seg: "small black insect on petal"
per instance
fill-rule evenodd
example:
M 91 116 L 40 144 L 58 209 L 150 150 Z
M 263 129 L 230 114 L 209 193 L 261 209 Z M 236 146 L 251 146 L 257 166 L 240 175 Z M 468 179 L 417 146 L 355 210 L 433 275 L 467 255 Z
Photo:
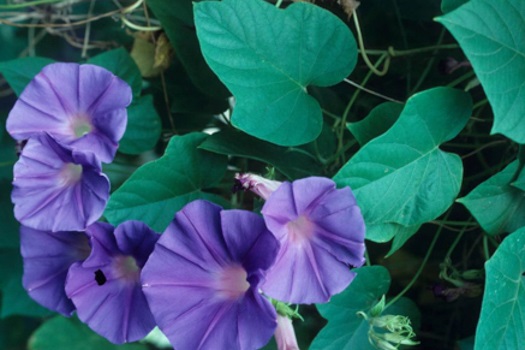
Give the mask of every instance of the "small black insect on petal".
M 101 286 L 105 284 L 107 280 L 107 279 L 103 272 L 99 269 L 95 271 L 95 280 L 99 286 Z

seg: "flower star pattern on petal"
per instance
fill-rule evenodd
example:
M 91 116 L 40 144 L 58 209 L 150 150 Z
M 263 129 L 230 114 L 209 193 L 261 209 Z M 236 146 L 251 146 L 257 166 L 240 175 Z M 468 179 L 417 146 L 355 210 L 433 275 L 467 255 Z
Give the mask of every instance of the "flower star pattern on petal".
M 143 223 L 136 221 L 128 221 L 121 224 L 115 229 L 111 225 L 103 223 L 96 223 L 87 228 L 86 232 L 90 237 L 92 248 L 91 255 L 83 262 L 75 263 L 70 267 L 65 286 L 66 293 L 75 305 L 79 319 L 88 324 L 93 330 L 114 343 L 132 342 L 143 338 L 154 328 L 155 323 L 140 285 L 140 272 L 153 249 L 159 236 Z
M 356 275 L 350 270 L 349 266 L 358 267 L 364 263 L 364 245 L 365 229 L 363 217 L 350 188 L 336 189 L 334 182 L 330 179 L 318 177 L 303 178 L 292 183 L 285 182 L 269 196 L 263 207 L 262 212 L 267 227 L 274 234 L 281 244 L 281 248 L 275 263 L 268 273 L 266 280 L 260 288 L 272 298 L 291 303 L 320 303 L 327 302 L 331 296 L 344 290 Z
M 260 294 L 258 287 L 264 277 L 264 273 L 273 263 L 278 250 L 278 242 L 266 228 L 263 219 L 255 213 L 238 210 L 223 210 L 219 207 L 206 201 L 198 200 L 187 205 L 178 213 L 159 240 L 142 273 L 143 288 L 158 325 L 177 350 L 215 349 L 253 349 L 263 347 L 272 336 L 276 327 L 276 313 L 270 302 Z
M 127 124 L 127 116 L 126 107 L 131 103 L 132 95 L 129 85 L 105 69 L 97 66 L 87 64 L 81 65 L 70 63 L 53 63 L 45 67 L 26 87 L 10 112 L 6 123 L 7 129 L 11 136 L 18 140 L 28 139 L 42 132 L 46 132 L 52 136 L 59 142 L 79 151 L 95 153 L 102 162 L 111 162 L 118 146 L 118 142 L 123 135 Z
M 70 316 L 76 308 L 66 294 L 64 288 L 69 267 L 75 262 L 84 260 L 89 254 L 91 249 L 88 236 L 82 232 L 52 232 L 35 230 L 21 225 L 20 235 L 21 252 L 24 266 L 23 285 L 33 299 L 42 305 L 65 316 Z
M 14 207 L 15 216 L 20 223 L 34 229 L 46 231 L 82 231 L 89 225 L 99 219 L 104 209 L 109 196 L 109 180 L 101 171 L 100 163 L 93 154 L 73 151 L 57 143 L 53 138 L 45 133 L 30 139 L 24 148 L 21 155 L 14 168 L 13 190 L 11 196 Z

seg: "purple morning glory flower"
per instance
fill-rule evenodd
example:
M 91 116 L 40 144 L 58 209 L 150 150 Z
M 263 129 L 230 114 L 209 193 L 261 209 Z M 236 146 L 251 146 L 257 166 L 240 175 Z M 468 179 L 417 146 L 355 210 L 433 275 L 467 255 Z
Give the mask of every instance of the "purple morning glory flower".
M 24 287 L 32 298 L 43 306 L 66 316 L 70 316 L 75 308 L 73 304 L 66 294 L 64 288 L 68 269 L 75 262 L 84 260 L 89 254 L 91 250 L 88 237 L 84 232 L 57 232 L 41 231 L 21 226 L 20 231 L 21 254 L 23 258 L 24 272 L 22 282 Z
M 260 288 L 271 297 L 281 301 L 293 303 L 320 303 L 327 302 L 331 296 L 344 290 L 355 276 L 348 266 L 358 267 L 364 263 L 364 250 L 365 226 L 361 212 L 349 187 L 337 189 L 334 182 L 328 178 L 310 177 L 303 179 L 283 183 L 267 197 L 262 212 L 267 227 L 279 240 L 281 247 L 275 263 L 268 273 L 266 280 Z M 249 188 L 258 187 L 258 192 L 267 193 L 259 187 L 264 186 L 259 177 L 246 176 L 237 178 L 238 181 L 250 183 Z
M 27 139 L 42 132 L 46 132 L 55 138 L 59 142 L 79 151 L 95 153 L 103 162 L 111 162 L 118 146 L 118 142 L 123 135 L 127 124 L 127 116 L 126 107 L 131 103 L 132 95 L 129 85 L 104 68 L 88 64 L 80 65 L 73 63 L 54 63 L 46 66 L 26 87 L 10 112 L 6 124 L 7 130 L 14 139 L 19 140 Z
M 33 138 L 29 139 L 14 167 L 13 190 L 11 196 L 14 207 L 14 215 L 20 223 L 31 228 L 44 231 L 83 231 L 89 225 L 97 220 L 102 214 L 109 196 L 109 180 L 101 171 L 100 163 L 94 154 L 74 151 L 57 143 L 53 138 L 46 134 L 42 134 Z
M 132 342 L 143 338 L 155 327 L 155 323 L 140 285 L 140 272 L 153 249 L 158 235 L 143 223 L 136 221 L 127 221 L 115 228 L 111 225 L 104 223 L 96 223 L 87 228 L 86 232 L 90 237 L 92 248 L 91 254 L 85 261 L 75 263 L 70 267 L 65 286 L 66 293 L 76 307 L 79 319 L 86 323 L 96 332 L 114 343 Z
M 158 325 L 177 350 L 191 349 L 253 349 L 262 347 L 268 342 L 275 330 L 277 316 L 272 304 L 259 293 L 259 284 L 263 281 L 265 272 L 273 263 L 278 250 L 278 242 L 266 228 L 261 217 L 251 212 L 238 210 L 223 210 L 214 204 L 201 200 L 191 202 L 179 211 L 159 240 L 142 273 L 143 288 Z

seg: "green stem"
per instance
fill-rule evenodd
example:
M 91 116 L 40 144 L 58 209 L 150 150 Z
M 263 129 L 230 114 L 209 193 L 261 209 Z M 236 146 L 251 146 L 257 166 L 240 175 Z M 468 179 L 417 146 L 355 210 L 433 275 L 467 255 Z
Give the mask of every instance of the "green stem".
M 408 285 L 397 295 L 393 298 L 385 305 L 385 309 L 392 305 L 400 299 L 414 284 L 419 277 L 427 263 L 433 250 L 438 239 L 441 233 L 442 227 L 440 226 L 437 231 L 431 243 L 425 256 L 416 273 Z
M 343 139 L 344 131 L 346 127 L 346 122 L 351 108 L 355 102 L 361 90 L 357 88 L 350 100 L 345 108 L 341 119 L 339 122 L 340 124 L 338 134 L 338 148 L 336 154 L 340 155 L 343 147 Z M 364 86 L 368 81 L 371 77 L 373 73 L 372 71 L 368 71 L 365 77 L 362 81 L 360 85 Z M 386 54 L 377 60 L 376 65 L 380 65 L 385 58 L 386 60 Z M 345 160 L 343 155 L 342 161 L 344 164 Z
M 382 70 L 380 72 L 377 68 L 379 63 L 373 64 L 370 60 L 367 54 L 364 46 L 364 42 L 356 10 L 353 14 L 354 23 L 356 28 L 357 36 L 361 55 L 364 61 L 370 70 L 370 71 L 379 76 L 385 76 L 388 70 L 390 63 L 390 57 L 386 55 L 382 56 L 386 58 L 386 60 Z
M 463 221 L 444 220 L 435 220 L 434 222 L 447 225 L 451 225 L 466 226 L 464 227 L 471 226 L 476 226 L 479 224 L 475 223 L 466 223 Z
M 447 85 L 445 86 L 450 87 L 454 87 L 469 79 L 470 79 L 475 76 L 475 73 L 473 72 L 468 72 L 450 83 Z
M 323 114 L 327 116 L 336 120 L 336 121 L 340 121 L 341 119 L 341 117 L 335 114 L 330 112 L 325 109 L 322 109 Z
M 465 225 L 457 235 L 455 239 L 448 250 L 445 256 L 444 261 L 445 261 L 450 258 L 451 255 L 454 250 L 466 231 L 468 226 L 471 224 L 476 224 L 474 223 L 470 223 L 471 219 L 469 219 L 465 224 L 464 222 Z
M 274 5 L 278 8 L 282 5 L 283 1 L 284 0 L 277 0 L 276 4 Z
M 34 0 L 36 1 L 32 1 L 18 4 L 0 5 L 0 9 L 18 9 L 23 8 L 40 5 L 45 4 L 49 4 L 58 3 L 64 0 Z
M 483 250 L 485 258 L 485 260 L 489 260 L 490 258 L 490 254 L 488 244 L 488 239 L 486 233 L 483 237 Z
M 486 105 L 488 102 L 488 100 L 486 99 L 482 99 L 484 100 L 478 101 L 478 102 L 474 104 L 472 109 L 474 110 L 481 107 L 482 106 Z
M 436 56 L 438 49 L 436 49 L 432 51 L 432 56 L 428 62 L 426 66 L 415 85 L 408 94 L 411 95 L 416 92 L 417 92 L 420 87 L 421 86 L 428 75 L 433 66 L 436 59 Z M 441 45 L 443 39 L 445 34 L 445 29 L 443 28 L 438 39 L 437 46 Z
M 435 50 L 455 49 L 459 48 L 459 44 L 439 44 L 417 48 L 404 50 L 397 50 L 390 46 L 387 50 L 381 50 L 367 49 L 366 52 L 369 55 L 382 55 L 387 54 L 393 57 L 399 57 L 412 55 L 430 52 L 437 51 Z

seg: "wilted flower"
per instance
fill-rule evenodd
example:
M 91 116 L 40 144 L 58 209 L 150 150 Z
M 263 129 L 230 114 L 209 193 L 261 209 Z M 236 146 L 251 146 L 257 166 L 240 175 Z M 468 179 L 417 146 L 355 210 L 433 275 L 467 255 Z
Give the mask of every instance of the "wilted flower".
M 382 315 L 386 308 L 385 299 L 384 294 L 379 302 L 371 308 L 369 313 L 362 311 L 357 312 L 357 314 L 365 319 L 369 324 L 368 338 L 370 343 L 376 348 L 382 350 L 397 350 L 401 345 L 410 346 L 414 346 L 420 343 L 414 339 L 416 335 L 412 328 L 410 319 L 408 317 L 401 315 L 389 315 L 391 314 Z
M 73 304 L 66 294 L 64 289 L 68 270 L 73 263 L 84 260 L 90 253 L 90 246 L 88 236 L 82 232 L 57 232 L 41 231 L 21 226 L 20 231 L 20 241 L 24 270 L 22 282 L 24 287 L 32 298 L 43 306 L 66 316 L 70 316 L 75 308 Z
M 102 162 L 111 162 L 118 146 L 118 142 L 123 135 L 127 124 L 127 118 L 126 107 L 130 104 L 132 97 L 131 89 L 129 85 L 105 69 L 97 66 L 87 64 L 81 65 L 73 63 L 53 63 L 43 68 L 26 87 L 10 112 L 6 124 L 7 130 L 15 140 L 24 140 L 43 132 L 47 132 L 60 143 L 68 145 L 72 148 L 84 152 L 93 152 Z
M 140 281 L 140 272 L 153 249 L 158 235 L 141 222 L 135 221 L 128 221 L 121 224 L 115 229 L 111 225 L 103 223 L 96 223 L 87 228 L 86 232 L 90 237 L 92 248 L 91 255 L 83 262 L 77 262 L 70 267 L 65 288 L 67 296 L 72 300 L 76 308 L 79 319 L 86 323 L 95 331 L 114 343 L 121 343 L 135 341 L 143 338 L 154 328 L 155 322 L 142 292 Z
M 209 202 L 198 200 L 188 204 L 178 213 L 159 240 L 142 273 L 143 288 L 158 325 L 178 350 L 191 349 L 253 349 L 263 347 L 272 336 L 276 327 L 276 313 L 270 302 L 260 294 L 258 287 L 264 277 L 264 273 L 274 261 L 278 248 L 278 242 L 266 228 L 261 217 L 251 212 L 238 210 L 224 210 Z
M 82 231 L 89 225 L 99 219 L 104 209 L 109 196 L 109 180 L 101 171 L 100 163 L 93 154 L 74 151 L 58 143 L 46 133 L 32 138 L 28 141 L 14 167 L 14 177 L 11 198 L 14 204 L 14 213 L 16 218 L 21 224 L 37 230 L 50 231 Z
M 261 289 L 271 297 L 282 301 L 294 303 L 320 303 L 328 301 L 331 296 L 344 290 L 356 275 L 350 270 L 350 266 L 359 267 L 364 263 L 364 249 L 365 226 L 361 212 L 349 187 L 337 189 L 334 182 L 327 178 L 311 177 L 281 184 L 274 192 L 272 188 L 265 188 L 265 183 L 257 177 L 250 182 L 249 175 L 244 175 L 244 181 L 251 184 L 249 188 L 256 188 L 258 193 L 271 192 L 263 206 L 262 213 L 267 227 L 274 234 L 281 244 L 280 251 L 274 265 L 269 271 Z

